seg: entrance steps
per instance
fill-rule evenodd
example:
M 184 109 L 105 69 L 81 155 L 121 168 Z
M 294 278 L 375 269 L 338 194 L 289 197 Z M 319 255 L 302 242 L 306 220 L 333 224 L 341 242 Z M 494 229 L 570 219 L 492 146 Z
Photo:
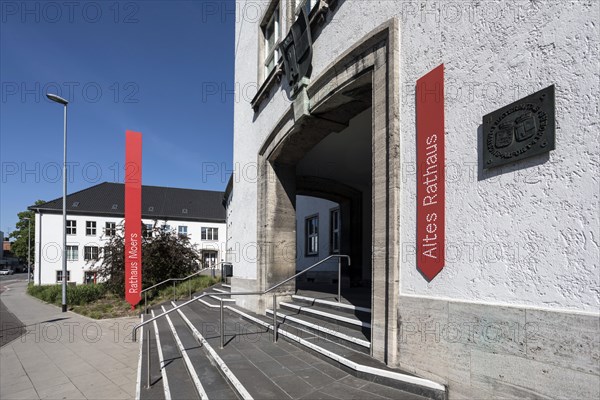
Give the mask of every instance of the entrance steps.
M 225 320 L 224 347 L 220 348 L 219 300 L 207 296 L 143 327 L 140 334 L 140 359 L 138 377 L 137 399 L 344 399 L 348 398 L 421 400 L 427 398 L 446 399 L 444 386 L 388 367 L 370 357 L 370 326 L 365 325 L 370 319 L 370 310 L 346 305 L 330 304 L 301 296 L 293 296 L 291 301 L 281 301 L 278 305 L 278 341 L 273 343 L 273 310 L 267 310 L 266 315 L 257 315 L 238 307 L 231 301 L 223 303 Z M 152 386 L 147 389 L 146 348 L 149 336 L 151 366 L 150 370 Z M 173 303 L 153 309 L 155 316 L 173 307 Z M 213 292 L 230 291 L 230 286 L 220 285 L 207 290 Z

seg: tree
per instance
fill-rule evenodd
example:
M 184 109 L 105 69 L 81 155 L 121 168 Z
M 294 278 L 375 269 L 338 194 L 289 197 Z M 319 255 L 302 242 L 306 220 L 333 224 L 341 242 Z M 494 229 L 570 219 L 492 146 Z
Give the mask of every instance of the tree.
M 145 288 L 170 278 L 182 277 L 192 274 L 198 270 L 201 258 L 196 246 L 191 244 L 187 236 L 181 235 L 155 228 L 152 232 L 152 236 L 143 234 L 142 243 L 142 283 Z M 101 281 L 104 281 L 107 286 L 108 290 L 121 297 L 125 295 L 124 237 L 123 232 L 121 228 L 113 238 L 105 245 L 101 257 L 95 264 L 95 269 Z
M 32 265 L 35 258 L 35 212 L 31 210 L 27 210 L 22 212 L 18 213 L 19 220 L 16 224 L 16 230 L 10 233 L 9 237 L 14 239 L 11 248 L 12 253 L 21 260 L 27 260 L 29 248 L 31 248 L 31 257 Z M 43 204 L 46 202 L 42 200 L 36 200 L 35 205 Z M 31 227 L 31 235 L 29 236 L 29 227 Z M 31 218 L 30 222 L 25 218 Z M 30 237 L 31 242 L 27 244 Z

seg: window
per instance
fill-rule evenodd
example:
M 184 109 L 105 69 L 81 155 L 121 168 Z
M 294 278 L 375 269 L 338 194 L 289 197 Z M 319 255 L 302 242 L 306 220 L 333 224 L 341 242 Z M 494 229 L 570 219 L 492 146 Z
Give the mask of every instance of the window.
M 99 248 L 96 246 L 84 246 L 84 260 L 88 261 L 93 260 L 98 260 L 99 256 Z
M 188 232 L 188 227 L 186 226 L 178 226 L 178 234 L 181 236 L 187 236 Z
M 84 284 L 95 284 L 97 281 L 97 273 L 93 271 L 85 271 L 84 274 Z
M 318 215 L 306 218 L 305 223 L 305 232 L 306 254 L 307 256 L 311 256 L 318 255 L 318 241 L 319 243 L 318 226 L 319 224 Z
M 300 9 L 304 8 L 306 15 L 309 16 L 312 10 L 317 4 L 319 0 L 296 0 L 295 5 L 296 3 L 296 7 L 295 14 L 298 15 L 300 14 Z
M 164 232 L 170 232 L 171 229 L 170 225 L 164 224 L 161 226 L 161 230 Z
M 116 223 L 114 222 L 106 222 L 105 225 L 105 235 L 110 237 L 114 237 L 116 234 Z
M 277 46 L 280 39 L 280 28 L 279 17 L 280 11 L 278 5 L 273 11 L 267 22 L 263 27 L 264 45 L 264 56 L 265 54 L 264 65 L 265 77 L 267 77 L 273 70 L 279 58 L 279 53 Z
M 204 240 L 218 240 L 218 228 L 214 228 L 202 227 L 201 230 L 201 239 Z
M 337 208 L 330 211 L 330 254 L 340 254 L 340 231 L 341 227 L 340 220 L 340 210 L 341 209 Z
M 143 235 L 144 238 L 152 238 L 153 229 L 153 225 L 151 224 L 144 224 Z
M 94 221 L 86 221 L 86 235 L 89 236 L 95 236 L 96 234 L 96 222 Z
M 63 278 L 63 271 L 61 270 L 57 270 L 56 273 L 56 282 L 62 282 Z M 70 281 L 70 270 L 67 270 L 67 281 Z
M 76 233 L 76 221 L 74 220 L 67 220 L 66 231 L 67 234 L 70 235 L 75 235 Z
M 73 246 L 67 245 L 67 249 L 66 247 L 67 253 L 67 261 L 77 261 L 78 259 L 78 246 Z

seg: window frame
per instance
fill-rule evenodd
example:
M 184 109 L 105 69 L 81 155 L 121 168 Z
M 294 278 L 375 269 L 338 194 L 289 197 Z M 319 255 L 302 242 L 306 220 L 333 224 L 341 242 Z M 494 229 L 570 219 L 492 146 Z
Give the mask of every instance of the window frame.
M 186 225 L 179 225 L 178 228 L 178 235 L 181 236 L 188 236 L 188 226 Z M 185 232 L 182 232 L 182 228 L 185 228 Z
M 105 235 L 109 237 L 113 237 L 116 236 L 116 222 L 105 222 Z
M 153 224 L 144 224 L 144 226 L 142 230 L 142 237 L 148 239 L 152 238 L 153 236 L 153 228 L 154 230 Z
M 84 246 L 84 261 L 95 261 L 99 260 L 100 256 L 100 253 L 99 246 Z M 88 257 L 88 250 L 90 251 L 90 255 Z M 94 255 L 94 248 L 95 250 L 95 258 Z
M 96 271 L 92 271 L 86 270 L 88 271 L 84 271 L 83 285 L 84 284 L 96 284 L 97 282 L 97 273 Z M 87 277 L 90 275 L 94 276 L 93 277 L 92 281 L 90 282 L 87 281 Z
M 65 261 L 78 261 L 78 245 L 67 245 L 66 248 L 66 254 L 67 260 Z
M 86 221 L 86 236 L 96 236 L 97 230 L 97 225 L 96 221 Z
M 320 1 L 321 0 L 295 0 L 294 3 L 294 21 L 298 16 L 302 8 L 306 7 L 306 4 L 310 4 L 310 7 L 306 10 L 307 12 L 307 16 L 310 16 L 314 9 L 316 9 Z
M 263 36 L 263 50 L 264 56 L 262 62 L 264 70 L 263 71 L 265 79 L 274 71 L 277 66 L 278 61 L 280 57 L 279 50 L 279 44 L 281 40 L 281 9 L 280 4 L 277 4 L 270 13 L 270 15 L 263 26 L 261 28 Z M 266 34 L 272 24 L 273 26 L 273 35 L 274 35 L 272 47 L 269 50 L 269 39 Z M 272 63 L 272 67 L 267 66 Z
M 56 270 L 55 278 L 57 283 L 62 283 L 63 279 L 62 279 L 62 275 L 63 271 L 61 270 Z M 70 280 L 70 270 L 67 270 L 67 282 L 71 281 Z M 60 273 L 60 277 L 61 279 L 59 279 L 59 275 Z
M 330 209 L 329 214 L 330 217 L 329 222 L 329 232 L 330 236 L 329 239 L 330 249 L 330 254 L 340 254 L 341 250 L 341 216 L 340 207 L 337 207 Z M 337 228 L 334 227 L 334 221 L 337 222 Z M 337 234 L 337 241 L 335 238 L 335 234 Z M 337 217 L 333 218 L 336 213 Z
M 219 228 L 217 227 L 201 227 L 201 240 L 206 241 L 218 241 L 218 234 Z M 209 232 L 211 233 L 209 236 Z
M 66 228 L 65 228 L 67 236 L 68 235 L 76 235 L 77 233 L 77 220 L 67 220 L 66 223 Z
M 319 213 L 305 217 L 304 227 L 305 249 L 305 257 L 314 257 L 319 255 Z M 314 221 L 312 220 L 316 221 L 316 231 L 313 233 L 310 232 L 310 221 Z M 315 237 L 314 244 L 316 244 L 316 249 L 312 249 L 313 239 Z

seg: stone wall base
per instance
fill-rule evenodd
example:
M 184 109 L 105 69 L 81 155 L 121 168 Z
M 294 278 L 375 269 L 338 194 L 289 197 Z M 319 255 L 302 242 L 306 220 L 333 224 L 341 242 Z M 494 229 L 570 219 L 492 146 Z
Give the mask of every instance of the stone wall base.
M 421 376 L 448 385 L 449 399 L 478 398 L 531 398 L 535 397 L 583 399 L 600 398 L 600 316 L 596 314 L 558 311 L 528 307 L 506 306 L 464 302 L 407 296 L 400 296 L 398 315 L 399 326 L 398 367 Z

